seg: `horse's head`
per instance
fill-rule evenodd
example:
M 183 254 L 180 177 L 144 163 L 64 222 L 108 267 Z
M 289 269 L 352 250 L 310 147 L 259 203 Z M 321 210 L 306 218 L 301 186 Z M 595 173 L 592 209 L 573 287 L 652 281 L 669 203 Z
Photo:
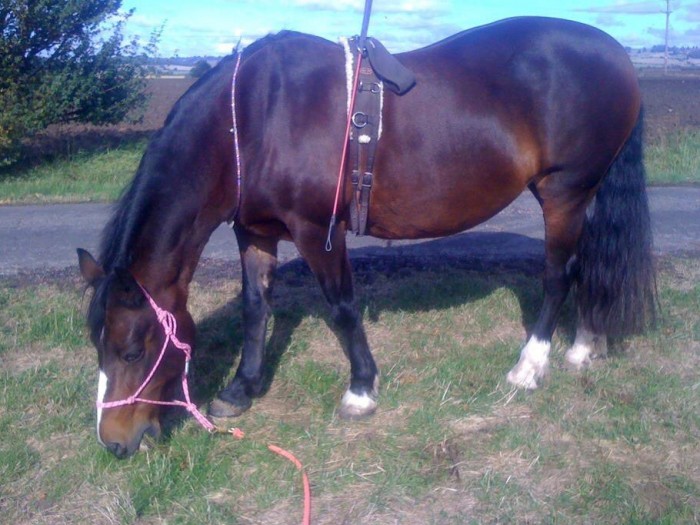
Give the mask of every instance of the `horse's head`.
M 107 273 L 86 250 L 78 250 L 79 264 L 82 275 L 94 292 L 88 311 L 88 322 L 91 339 L 97 350 L 99 370 L 97 402 L 97 435 L 99 442 L 119 458 L 129 457 L 138 449 L 144 434 L 160 435 L 159 406 L 140 401 L 129 400 L 134 397 L 147 400 L 164 401 L 182 375 L 185 364 L 185 354 L 169 345 L 158 363 L 166 336 L 153 309 L 138 282 L 127 270 L 117 268 Z M 194 335 L 194 322 L 183 306 L 180 311 L 173 312 L 178 324 L 178 335 L 185 340 L 192 340 Z

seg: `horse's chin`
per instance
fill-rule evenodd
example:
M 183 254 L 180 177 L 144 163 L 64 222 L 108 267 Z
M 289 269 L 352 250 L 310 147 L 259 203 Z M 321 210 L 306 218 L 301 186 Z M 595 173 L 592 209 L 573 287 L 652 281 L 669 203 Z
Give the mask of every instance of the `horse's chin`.
M 156 421 L 147 423 L 134 434 L 134 437 L 125 443 L 108 442 L 103 444 L 107 449 L 119 459 L 126 459 L 132 456 L 138 451 L 146 451 L 161 437 L 161 428 L 160 423 Z
M 149 426 L 142 434 L 138 447 L 138 451 L 146 451 L 152 448 L 161 437 L 162 435 L 161 427 L 159 423 Z

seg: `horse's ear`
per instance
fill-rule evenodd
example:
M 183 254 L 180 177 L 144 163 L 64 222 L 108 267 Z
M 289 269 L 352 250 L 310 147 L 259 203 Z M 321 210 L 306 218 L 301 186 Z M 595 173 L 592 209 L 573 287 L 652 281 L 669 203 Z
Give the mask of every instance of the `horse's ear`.
M 112 289 L 120 303 L 128 308 L 138 308 L 142 306 L 146 299 L 141 288 L 136 280 L 128 270 L 117 266 L 114 270 L 116 278 L 112 285 Z
M 79 248 L 77 250 L 80 271 L 87 284 L 94 287 L 100 279 L 104 278 L 105 274 L 103 269 L 89 252 L 83 249 Z

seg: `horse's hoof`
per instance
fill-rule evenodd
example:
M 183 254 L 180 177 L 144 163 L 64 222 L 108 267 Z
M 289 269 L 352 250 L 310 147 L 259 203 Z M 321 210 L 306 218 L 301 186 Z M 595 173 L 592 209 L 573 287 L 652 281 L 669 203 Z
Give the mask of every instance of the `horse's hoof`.
M 507 375 L 506 380 L 512 385 L 518 388 L 530 390 L 534 390 L 538 388 L 537 380 L 545 375 L 545 373 L 537 370 L 533 366 L 528 363 L 518 363 Z
M 591 364 L 591 358 L 588 354 L 582 355 L 571 351 L 574 349 L 570 349 L 565 355 L 564 365 L 567 370 L 572 371 L 582 371 L 588 368 Z
M 217 397 L 210 402 L 208 410 L 208 414 L 212 417 L 217 418 L 224 418 L 237 417 L 241 415 L 250 408 L 252 404 L 252 400 L 249 398 L 241 404 L 232 404 Z
M 339 418 L 347 420 L 357 420 L 366 418 L 372 415 L 376 410 L 377 406 L 376 395 L 365 393 L 360 395 L 353 393 L 351 390 L 347 390 L 342 399 L 338 413 Z

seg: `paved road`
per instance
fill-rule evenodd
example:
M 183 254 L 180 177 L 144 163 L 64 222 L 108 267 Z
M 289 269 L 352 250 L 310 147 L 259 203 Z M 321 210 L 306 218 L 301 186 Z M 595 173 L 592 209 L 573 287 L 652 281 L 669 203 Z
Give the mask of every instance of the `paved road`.
M 110 206 L 103 204 L 11 206 L 0 207 L 0 277 L 16 275 L 21 272 L 57 271 L 76 265 L 75 247 L 83 247 L 95 253 L 99 240 L 100 232 L 110 213 Z M 394 241 L 389 248 L 386 241 L 370 238 L 348 237 L 352 257 L 400 253 L 408 255 L 430 253 L 488 260 L 521 255 L 532 258 L 541 257 L 543 232 L 541 213 L 535 199 L 527 192 L 499 215 L 466 233 L 434 241 Z M 700 188 L 650 188 L 649 193 L 656 253 L 663 255 L 683 255 L 700 256 Z M 238 256 L 235 237 L 230 230 L 223 226 L 215 232 L 205 250 L 204 258 L 221 261 L 236 260 Z M 280 247 L 281 263 L 299 256 L 292 244 L 284 242 Z

